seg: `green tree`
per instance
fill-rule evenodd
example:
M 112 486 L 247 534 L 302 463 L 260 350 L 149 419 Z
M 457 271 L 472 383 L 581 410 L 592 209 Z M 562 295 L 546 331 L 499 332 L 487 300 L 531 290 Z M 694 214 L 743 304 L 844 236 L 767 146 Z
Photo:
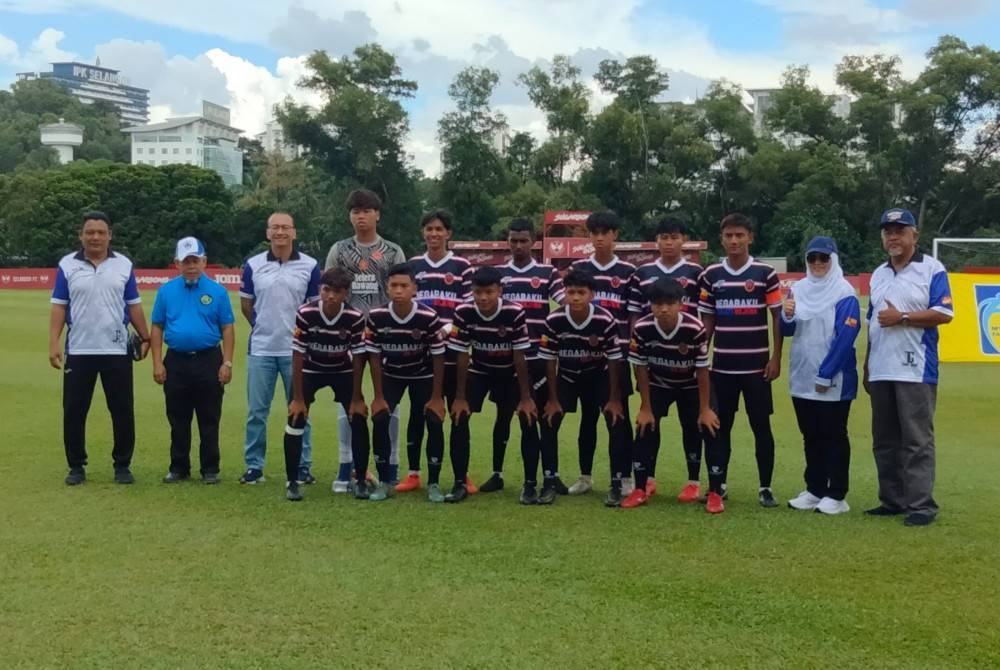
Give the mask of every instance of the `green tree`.
M 537 66 L 518 76 L 518 82 L 527 88 L 528 97 L 534 105 L 545 113 L 547 128 L 552 137 L 547 144 L 547 153 L 554 155 L 554 160 L 546 161 L 553 165 L 545 170 L 553 183 L 562 183 L 567 163 L 578 156 L 578 151 L 588 124 L 589 92 L 585 84 L 580 80 L 581 70 L 565 55 L 555 55 L 548 71 Z

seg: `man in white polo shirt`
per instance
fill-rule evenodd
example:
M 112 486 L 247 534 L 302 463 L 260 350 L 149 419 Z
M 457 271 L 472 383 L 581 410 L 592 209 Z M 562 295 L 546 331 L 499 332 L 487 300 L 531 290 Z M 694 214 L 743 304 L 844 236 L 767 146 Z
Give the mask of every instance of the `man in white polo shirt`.
M 252 329 L 249 339 L 247 366 L 247 387 L 248 409 L 244 450 L 246 470 L 240 479 L 240 483 L 253 484 L 263 481 L 266 450 L 267 424 L 278 375 L 282 378 L 287 403 L 292 399 L 292 338 L 297 310 L 307 301 L 318 299 L 320 270 L 316 260 L 295 249 L 296 230 L 292 216 L 283 212 L 275 212 L 268 219 L 266 233 L 270 249 L 251 257 L 245 262 L 240 292 L 241 310 Z M 311 484 L 316 480 L 311 473 L 311 429 L 307 421 L 303 438 L 302 454 L 299 466 L 298 484 Z
M 132 358 L 127 353 L 128 323 L 132 323 L 142 340 L 141 357 L 146 357 L 149 345 L 149 334 L 131 260 L 110 250 L 112 236 L 110 220 L 103 212 L 93 211 L 84 214 L 80 238 L 82 250 L 64 256 L 59 263 L 51 300 L 52 306 L 49 333 L 49 362 L 53 368 L 64 369 L 63 396 L 63 437 L 69 472 L 64 480 L 67 485 L 77 485 L 85 482 L 87 458 L 85 439 L 86 420 L 99 375 L 112 421 L 114 478 L 118 484 L 132 484 L 134 480 L 130 468 L 135 442 L 135 431 Z M 59 342 L 64 327 L 68 328 L 64 351 Z
M 934 415 L 938 380 L 938 326 L 950 322 L 954 313 L 946 269 L 937 259 L 920 253 L 917 248 L 918 232 L 915 218 L 908 210 L 896 208 L 885 211 L 881 218 L 881 239 L 890 259 L 873 272 L 870 285 L 870 300 L 867 316 L 869 323 L 869 343 L 864 366 L 864 386 L 871 396 L 873 448 L 878 475 L 880 505 L 865 512 L 874 516 L 905 515 L 904 525 L 924 526 L 934 522 L 939 509 L 932 495 L 935 473 Z

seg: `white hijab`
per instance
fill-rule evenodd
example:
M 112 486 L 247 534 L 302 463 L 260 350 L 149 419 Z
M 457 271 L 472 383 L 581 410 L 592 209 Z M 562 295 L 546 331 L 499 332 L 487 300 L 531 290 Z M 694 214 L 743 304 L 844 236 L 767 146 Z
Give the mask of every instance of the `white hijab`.
M 830 267 L 827 273 L 822 277 L 815 276 L 806 262 L 807 273 L 806 277 L 794 283 L 790 290 L 791 294 L 795 301 L 795 319 L 808 320 L 828 311 L 833 310 L 838 302 L 846 297 L 855 295 L 855 289 L 845 278 L 839 263 L 838 254 L 834 253 L 830 255 Z

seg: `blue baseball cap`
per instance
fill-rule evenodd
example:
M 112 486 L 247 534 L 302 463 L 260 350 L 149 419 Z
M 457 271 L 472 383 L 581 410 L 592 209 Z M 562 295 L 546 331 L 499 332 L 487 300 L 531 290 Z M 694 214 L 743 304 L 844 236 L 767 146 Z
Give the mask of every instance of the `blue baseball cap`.
M 880 228 L 889 225 L 902 225 L 917 228 L 917 223 L 913 215 L 909 210 L 902 208 L 892 208 L 884 212 L 880 219 Z
M 815 236 L 808 243 L 805 253 L 808 254 L 814 252 L 830 255 L 838 253 L 837 245 L 832 238 L 824 236 Z
M 202 258 L 206 258 L 205 247 L 199 240 L 194 237 L 185 237 L 177 242 L 175 256 L 175 260 L 182 261 L 191 256 Z

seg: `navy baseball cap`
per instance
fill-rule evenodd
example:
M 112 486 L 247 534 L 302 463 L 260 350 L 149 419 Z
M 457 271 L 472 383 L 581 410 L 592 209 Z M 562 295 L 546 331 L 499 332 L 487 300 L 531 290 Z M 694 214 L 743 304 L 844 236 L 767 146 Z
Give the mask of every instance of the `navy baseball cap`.
M 824 236 L 816 236 L 811 239 L 807 245 L 805 253 L 808 254 L 814 252 L 830 255 L 838 253 L 837 245 L 832 238 Z
M 902 225 L 917 228 L 917 223 L 913 215 L 909 210 L 902 208 L 892 208 L 884 212 L 880 219 L 880 228 L 889 225 Z

